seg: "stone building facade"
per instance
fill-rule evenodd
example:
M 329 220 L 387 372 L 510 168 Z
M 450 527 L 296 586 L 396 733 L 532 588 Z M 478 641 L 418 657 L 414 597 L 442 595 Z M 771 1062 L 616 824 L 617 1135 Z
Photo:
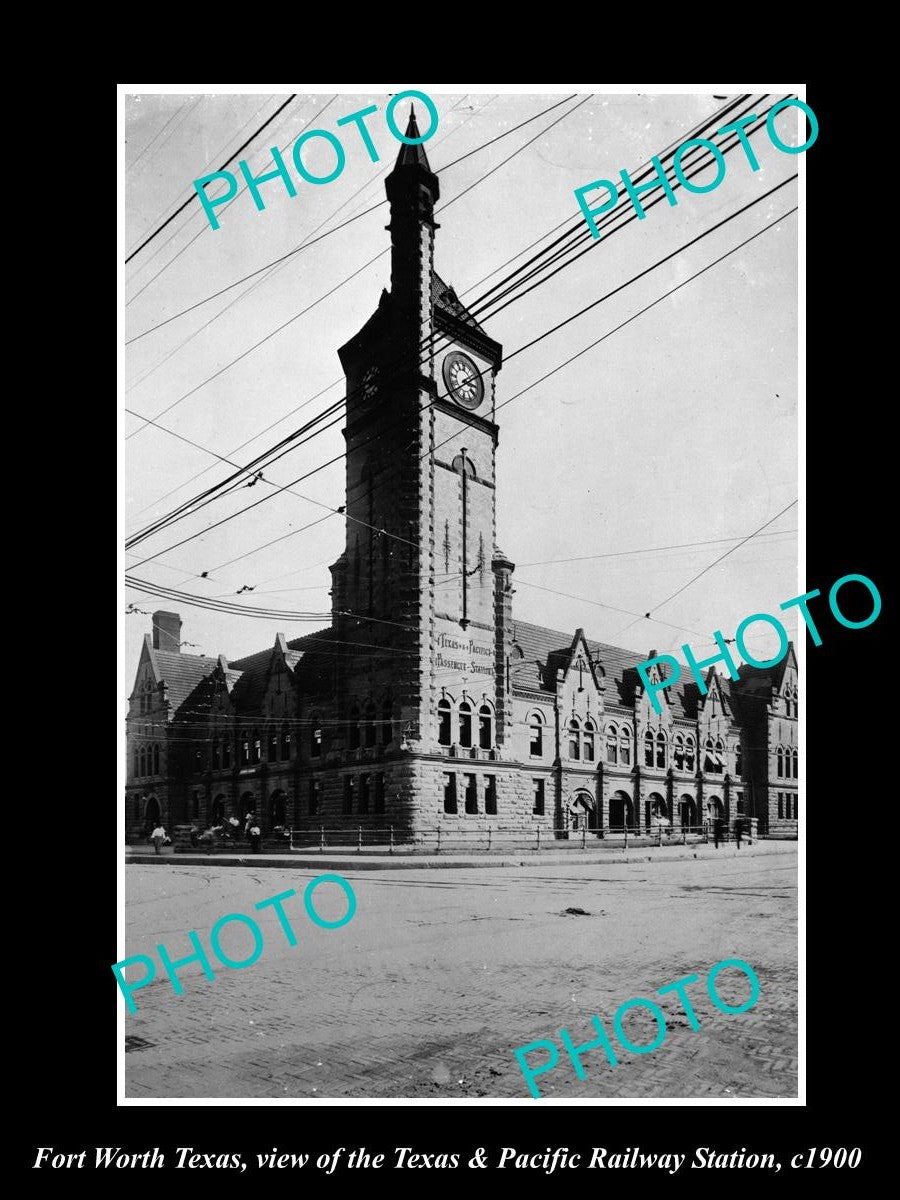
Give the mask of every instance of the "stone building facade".
M 700 825 L 712 816 L 754 815 L 764 830 L 794 833 L 797 819 L 797 666 L 792 645 L 780 665 L 765 672 L 741 666 L 739 682 L 708 671 L 705 696 L 693 682 L 665 689 L 662 716 L 653 712 L 635 666 L 650 657 L 516 619 L 512 608 L 514 565 L 496 546 L 496 387 L 503 352 L 434 269 L 435 207 L 440 188 L 422 146 L 405 144 L 385 185 L 390 203 L 391 281 L 370 321 L 338 351 L 346 377 L 346 541 L 332 572 L 332 625 L 234 661 L 181 653 L 180 615 L 157 611 L 142 650 L 129 709 L 126 828 L 137 837 L 157 822 L 206 826 L 255 811 L 264 827 L 393 829 L 397 835 L 438 828 L 541 827 L 552 838 L 580 828 L 608 836 L 616 831 Z M 420 136 L 412 116 L 405 136 Z

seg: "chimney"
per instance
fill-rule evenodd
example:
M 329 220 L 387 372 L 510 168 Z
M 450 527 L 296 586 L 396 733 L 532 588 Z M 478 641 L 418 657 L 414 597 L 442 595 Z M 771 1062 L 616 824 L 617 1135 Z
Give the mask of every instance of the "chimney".
M 175 652 L 180 652 L 180 637 L 182 622 L 179 614 L 165 611 L 157 611 L 152 614 L 152 643 L 155 650 Z

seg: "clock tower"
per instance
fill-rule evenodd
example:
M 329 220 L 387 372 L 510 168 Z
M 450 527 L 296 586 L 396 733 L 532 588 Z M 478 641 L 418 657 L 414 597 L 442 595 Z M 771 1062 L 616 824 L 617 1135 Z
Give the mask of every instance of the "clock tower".
M 346 545 L 333 570 L 333 626 L 349 652 L 342 656 L 336 696 L 364 706 L 366 697 L 390 689 L 405 751 L 419 762 L 409 795 L 441 802 L 441 759 L 457 753 L 460 740 L 466 757 L 500 759 L 508 728 L 509 698 L 505 691 L 511 564 L 495 551 L 495 379 L 503 352 L 434 269 L 435 205 L 441 193 L 411 112 L 403 146 L 385 185 L 390 204 L 391 282 L 371 319 L 338 351 L 347 380 L 346 443 Z M 454 721 L 450 736 L 441 714 L 471 704 L 473 735 Z

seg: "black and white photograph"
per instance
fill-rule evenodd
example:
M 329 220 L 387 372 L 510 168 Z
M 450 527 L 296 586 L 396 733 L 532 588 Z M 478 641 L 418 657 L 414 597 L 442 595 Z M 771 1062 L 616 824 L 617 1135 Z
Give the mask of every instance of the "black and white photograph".
M 805 165 L 817 152 L 819 123 L 801 84 L 779 88 L 410 86 L 372 90 L 147 87 L 121 95 L 124 149 L 120 503 L 124 580 L 119 620 L 119 941 L 110 981 L 119 1010 L 119 1104 L 218 1102 L 452 1104 L 805 1104 L 802 971 L 806 655 L 826 655 L 832 628 L 863 628 L 881 603 L 862 566 L 828 597 L 833 580 L 804 578 Z

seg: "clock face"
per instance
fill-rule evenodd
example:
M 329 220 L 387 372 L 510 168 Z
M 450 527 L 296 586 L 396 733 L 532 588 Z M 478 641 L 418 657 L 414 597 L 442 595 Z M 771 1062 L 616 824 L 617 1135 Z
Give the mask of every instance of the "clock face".
M 474 361 L 462 352 L 452 351 L 445 358 L 443 364 L 443 376 L 450 396 L 465 409 L 474 410 L 480 405 L 484 393 L 482 376 Z

